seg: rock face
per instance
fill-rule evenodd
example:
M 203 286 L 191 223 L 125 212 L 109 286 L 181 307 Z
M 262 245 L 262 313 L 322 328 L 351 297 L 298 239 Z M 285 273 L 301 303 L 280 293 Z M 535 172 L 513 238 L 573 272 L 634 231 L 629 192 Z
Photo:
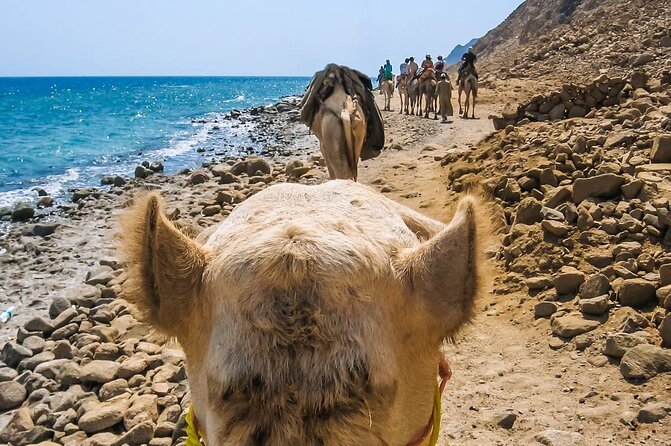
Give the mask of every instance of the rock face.
M 620 363 L 620 371 L 625 378 L 632 379 L 650 379 L 658 374 L 671 371 L 671 350 L 667 350 L 650 344 L 640 344 L 630 349 L 624 354 Z

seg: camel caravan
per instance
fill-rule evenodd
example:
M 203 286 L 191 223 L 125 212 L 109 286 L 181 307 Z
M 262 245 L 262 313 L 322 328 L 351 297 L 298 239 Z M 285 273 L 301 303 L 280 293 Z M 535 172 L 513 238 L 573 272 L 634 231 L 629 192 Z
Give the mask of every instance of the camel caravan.
M 427 119 L 432 112 L 435 120 L 440 113 L 443 119 L 442 123 L 447 123 L 447 116 L 454 115 L 451 100 L 453 87 L 449 78 L 447 62 L 440 55 L 434 65 L 431 55 L 427 54 L 421 66 L 416 65 L 413 57 L 408 58 L 400 66 L 400 74 L 396 78 L 396 87 L 399 93 L 401 105 L 400 114 L 423 116 Z M 472 47 L 462 57 L 462 62 L 458 70 L 458 77 L 457 81 L 458 93 L 459 115 L 464 118 L 470 118 L 475 119 L 475 110 L 478 88 L 478 75 L 475 66 L 476 57 Z M 380 68 L 378 79 L 379 90 L 385 97 L 384 111 L 391 111 L 390 102 L 393 95 L 394 76 L 388 59 L 386 64 Z M 462 107 L 462 94 L 465 95 L 465 103 Z
M 129 273 L 122 295 L 138 309 L 142 320 L 157 332 L 178 341 L 184 351 L 192 404 L 186 419 L 189 446 L 263 445 L 414 446 L 436 445 L 440 435 L 441 397 L 451 372 L 441 347 L 475 316 L 475 302 L 486 284 L 485 240 L 491 233 L 482 205 L 473 197 L 463 197 L 449 225 L 430 219 L 356 182 L 358 158 L 377 156 L 384 142 L 384 128 L 367 75 L 333 63 L 315 75 L 304 97 L 301 116 L 318 138 L 331 178 L 343 178 L 312 186 L 289 183 L 273 185 L 240 203 L 225 220 L 193 238 L 171 223 L 159 194 L 152 192 L 137 199 L 122 220 L 121 249 Z

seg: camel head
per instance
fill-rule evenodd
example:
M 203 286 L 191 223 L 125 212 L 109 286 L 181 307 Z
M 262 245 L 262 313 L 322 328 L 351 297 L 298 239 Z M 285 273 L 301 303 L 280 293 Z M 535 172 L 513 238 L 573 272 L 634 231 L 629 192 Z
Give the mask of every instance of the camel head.
M 444 225 L 395 203 L 368 188 L 349 181 L 335 180 L 319 186 L 288 184 L 272 186 L 239 205 L 225 221 L 192 239 L 182 233 L 165 217 L 161 198 L 154 192 L 136 201 L 123 220 L 122 243 L 128 275 L 123 296 L 134 303 L 146 323 L 165 335 L 176 338 L 184 350 L 193 407 L 208 445 L 408 445 L 421 434 L 431 416 L 441 345 L 471 319 L 482 282 L 478 206 L 472 198 L 463 198 L 451 223 Z

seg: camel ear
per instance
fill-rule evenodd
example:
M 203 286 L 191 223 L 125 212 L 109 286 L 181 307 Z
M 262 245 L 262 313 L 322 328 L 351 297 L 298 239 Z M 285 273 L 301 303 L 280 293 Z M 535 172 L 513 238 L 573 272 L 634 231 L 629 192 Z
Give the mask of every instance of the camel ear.
M 411 302 L 421 299 L 433 322 L 431 326 L 441 340 L 451 336 L 465 323 L 473 317 L 475 306 L 475 299 L 483 280 L 480 270 L 482 266 L 478 238 L 483 236 L 478 231 L 477 203 L 473 197 L 467 197 L 460 202 L 457 212 L 449 225 L 417 248 L 405 253 L 399 260 L 402 281 L 410 288 Z
M 162 200 L 158 194 L 151 193 L 137 200 L 135 204 L 122 218 L 121 253 L 127 264 L 127 278 L 123 288 L 123 297 L 138 308 L 144 321 L 168 336 L 176 336 L 179 330 L 186 326 L 193 312 L 201 304 L 197 300 L 207 259 L 204 249 L 177 229 L 164 215 Z

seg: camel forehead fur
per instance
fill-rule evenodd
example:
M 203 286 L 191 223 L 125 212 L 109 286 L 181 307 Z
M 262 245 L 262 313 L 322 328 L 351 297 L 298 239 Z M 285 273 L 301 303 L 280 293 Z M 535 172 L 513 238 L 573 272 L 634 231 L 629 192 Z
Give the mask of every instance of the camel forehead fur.
M 364 186 L 348 181 L 332 181 L 319 187 L 290 184 L 281 185 L 254 196 L 242 204 L 202 242 L 214 254 L 210 269 L 215 277 L 228 277 L 236 281 L 272 281 L 277 272 L 285 274 L 285 280 L 332 281 L 343 283 L 368 280 L 389 272 L 390 256 L 397 250 L 419 244 L 419 240 L 396 210 L 397 205 Z M 262 272 L 262 277 L 253 277 Z

